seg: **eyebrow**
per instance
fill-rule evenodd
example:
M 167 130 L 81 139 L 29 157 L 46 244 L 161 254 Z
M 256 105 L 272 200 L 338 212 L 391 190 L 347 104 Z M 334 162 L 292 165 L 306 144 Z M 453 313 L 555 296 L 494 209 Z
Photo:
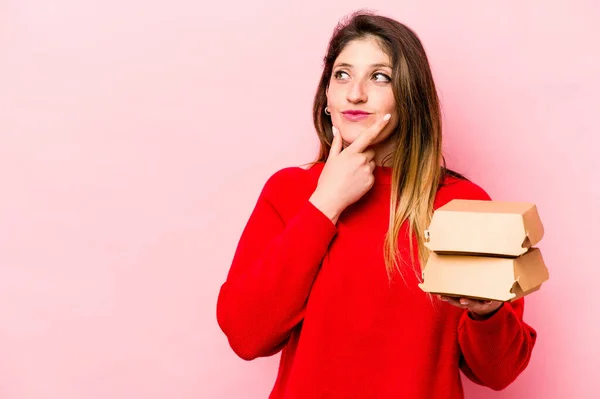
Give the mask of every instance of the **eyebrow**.
M 370 67 L 375 68 L 379 68 L 384 67 L 392 69 L 392 68 L 390 65 L 382 63 L 378 63 L 374 64 L 371 64 Z M 336 67 L 343 67 L 352 68 L 353 66 L 353 65 L 346 63 L 341 63 L 333 66 Z

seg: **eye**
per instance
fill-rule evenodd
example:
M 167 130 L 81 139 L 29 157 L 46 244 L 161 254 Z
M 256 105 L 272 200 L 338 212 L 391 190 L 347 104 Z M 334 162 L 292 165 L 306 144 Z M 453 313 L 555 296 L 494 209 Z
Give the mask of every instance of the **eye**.
M 391 82 L 391 78 L 388 75 L 378 72 L 373 75 L 373 78 L 378 82 Z
M 349 74 L 343 71 L 337 71 L 334 73 L 334 77 L 337 79 L 347 79 L 349 78 Z

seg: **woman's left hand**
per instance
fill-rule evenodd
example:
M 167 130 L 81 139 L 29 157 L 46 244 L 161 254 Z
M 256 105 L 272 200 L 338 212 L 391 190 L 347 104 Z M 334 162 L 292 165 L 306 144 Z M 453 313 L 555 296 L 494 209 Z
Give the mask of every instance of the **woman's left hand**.
M 452 305 L 461 308 L 469 310 L 474 319 L 484 319 L 490 317 L 502 306 L 503 302 L 493 301 L 487 301 L 479 300 L 471 298 L 455 298 L 444 296 L 440 296 L 440 300 L 447 302 Z

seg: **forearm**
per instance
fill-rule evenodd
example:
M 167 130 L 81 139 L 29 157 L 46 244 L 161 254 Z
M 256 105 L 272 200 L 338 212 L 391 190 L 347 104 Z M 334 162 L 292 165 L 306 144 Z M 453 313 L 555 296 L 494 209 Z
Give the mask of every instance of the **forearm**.
M 305 304 L 325 253 L 336 231 L 330 220 L 311 204 L 307 202 L 293 219 L 289 220 L 281 232 L 270 239 L 263 251 L 258 255 L 254 255 L 253 243 L 248 244 L 242 239 L 232 265 L 232 272 L 221 289 L 218 302 L 218 322 L 228 338 L 232 347 L 241 358 L 250 359 L 261 356 L 267 356 L 288 337 L 290 332 L 303 318 Z
M 497 390 L 503 389 L 515 380 L 525 368 L 529 362 L 536 338 L 536 332 L 522 320 L 523 306 L 523 299 L 513 303 L 506 303 L 494 314 L 487 319 L 475 320 L 465 311 L 459 324 L 458 336 L 463 358 L 462 369 L 468 377 L 478 383 Z

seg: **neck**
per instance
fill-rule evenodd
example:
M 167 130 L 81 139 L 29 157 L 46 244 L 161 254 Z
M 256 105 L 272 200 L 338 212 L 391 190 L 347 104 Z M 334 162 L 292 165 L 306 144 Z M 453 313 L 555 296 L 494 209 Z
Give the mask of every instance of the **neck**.
M 395 143 L 389 137 L 388 139 L 380 143 L 375 144 L 372 148 L 375 150 L 375 155 L 374 159 L 377 166 L 390 167 L 392 166 L 392 156 Z

